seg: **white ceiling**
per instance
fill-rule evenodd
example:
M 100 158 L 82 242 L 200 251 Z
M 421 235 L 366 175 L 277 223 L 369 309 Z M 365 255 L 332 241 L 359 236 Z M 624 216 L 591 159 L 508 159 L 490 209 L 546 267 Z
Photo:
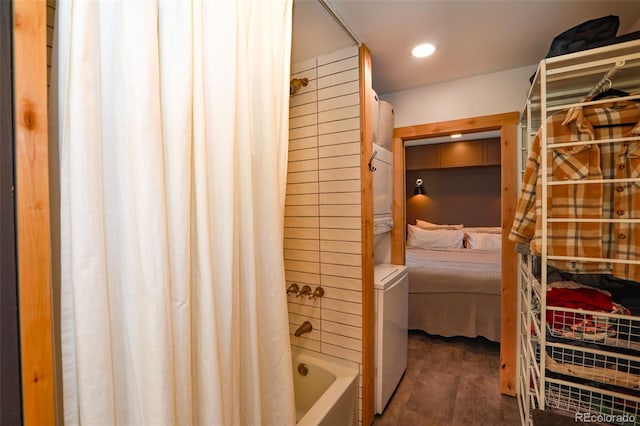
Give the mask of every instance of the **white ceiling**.
M 617 15 L 620 19 L 619 35 L 640 30 L 640 0 L 606 0 L 602 1 L 582 0 L 503 0 L 499 1 L 475 0 L 325 0 L 372 53 L 373 88 L 380 95 L 430 84 L 532 65 L 544 58 L 554 37 L 568 29 L 587 20 L 609 15 Z M 292 62 L 296 62 L 356 44 L 325 10 L 319 0 L 294 0 Z M 410 52 L 413 46 L 421 42 L 431 42 L 437 46 L 437 52 L 429 58 L 419 59 L 411 57 Z

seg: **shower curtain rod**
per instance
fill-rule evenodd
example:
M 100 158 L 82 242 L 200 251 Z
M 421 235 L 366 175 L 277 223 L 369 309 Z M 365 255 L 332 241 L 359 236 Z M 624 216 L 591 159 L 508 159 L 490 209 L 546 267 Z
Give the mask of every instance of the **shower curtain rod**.
M 334 8 L 330 3 L 329 0 L 318 0 L 319 2 L 350 37 L 358 46 L 361 46 L 361 41 L 340 15 Z

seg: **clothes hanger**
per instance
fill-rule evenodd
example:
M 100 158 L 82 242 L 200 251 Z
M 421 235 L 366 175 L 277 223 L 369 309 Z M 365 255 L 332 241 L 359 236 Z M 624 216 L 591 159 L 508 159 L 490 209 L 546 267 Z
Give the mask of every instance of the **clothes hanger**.
M 629 93 L 621 90 L 619 89 L 613 88 L 609 88 L 600 92 L 592 98 L 593 101 L 613 97 L 622 97 L 629 96 Z

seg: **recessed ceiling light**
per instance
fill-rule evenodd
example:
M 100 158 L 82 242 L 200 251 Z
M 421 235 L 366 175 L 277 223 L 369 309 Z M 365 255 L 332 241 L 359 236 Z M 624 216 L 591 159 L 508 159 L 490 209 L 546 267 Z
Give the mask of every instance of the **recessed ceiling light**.
M 417 46 L 413 48 L 412 53 L 413 56 L 419 58 L 423 58 L 429 56 L 434 53 L 435 49 L 436 49 L 434 45 L 429 43 L 426 43 L 418 45 Z
M 462 135 L 461 133 L 457 133 L 455 134 L 451 134 L 450 137 L 456 139 L 456 138 L 460 138 Z

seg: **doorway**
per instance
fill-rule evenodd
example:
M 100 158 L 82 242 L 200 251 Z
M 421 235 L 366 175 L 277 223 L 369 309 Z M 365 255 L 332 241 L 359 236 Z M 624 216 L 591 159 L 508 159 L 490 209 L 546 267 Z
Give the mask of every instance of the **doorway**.
M 517 269 L 514 244 L 507 239 L 507 235 L 513 221 L 517 199 L 517 124 L 519 120 L 519 112 L 505 113 L 404 127 L 394 129 L 393 151 L 394 163 L 393 191 L 394 195 L 393 210 L 392 251 L 392 263 L 405 264 L 406 187 L 405 176 L 405 142 L 413 140 L 449 135 L 453 133 L 469 133 L 496 130 L 500 132 L 501 157 L 501 170 L 500 174 L 501 188 L 502 265 L 501 328 L 500 371 L 500 390 L 503 394 L 516 396 L 516 351 L 517 341 L 516 337 L 517 315 Z

